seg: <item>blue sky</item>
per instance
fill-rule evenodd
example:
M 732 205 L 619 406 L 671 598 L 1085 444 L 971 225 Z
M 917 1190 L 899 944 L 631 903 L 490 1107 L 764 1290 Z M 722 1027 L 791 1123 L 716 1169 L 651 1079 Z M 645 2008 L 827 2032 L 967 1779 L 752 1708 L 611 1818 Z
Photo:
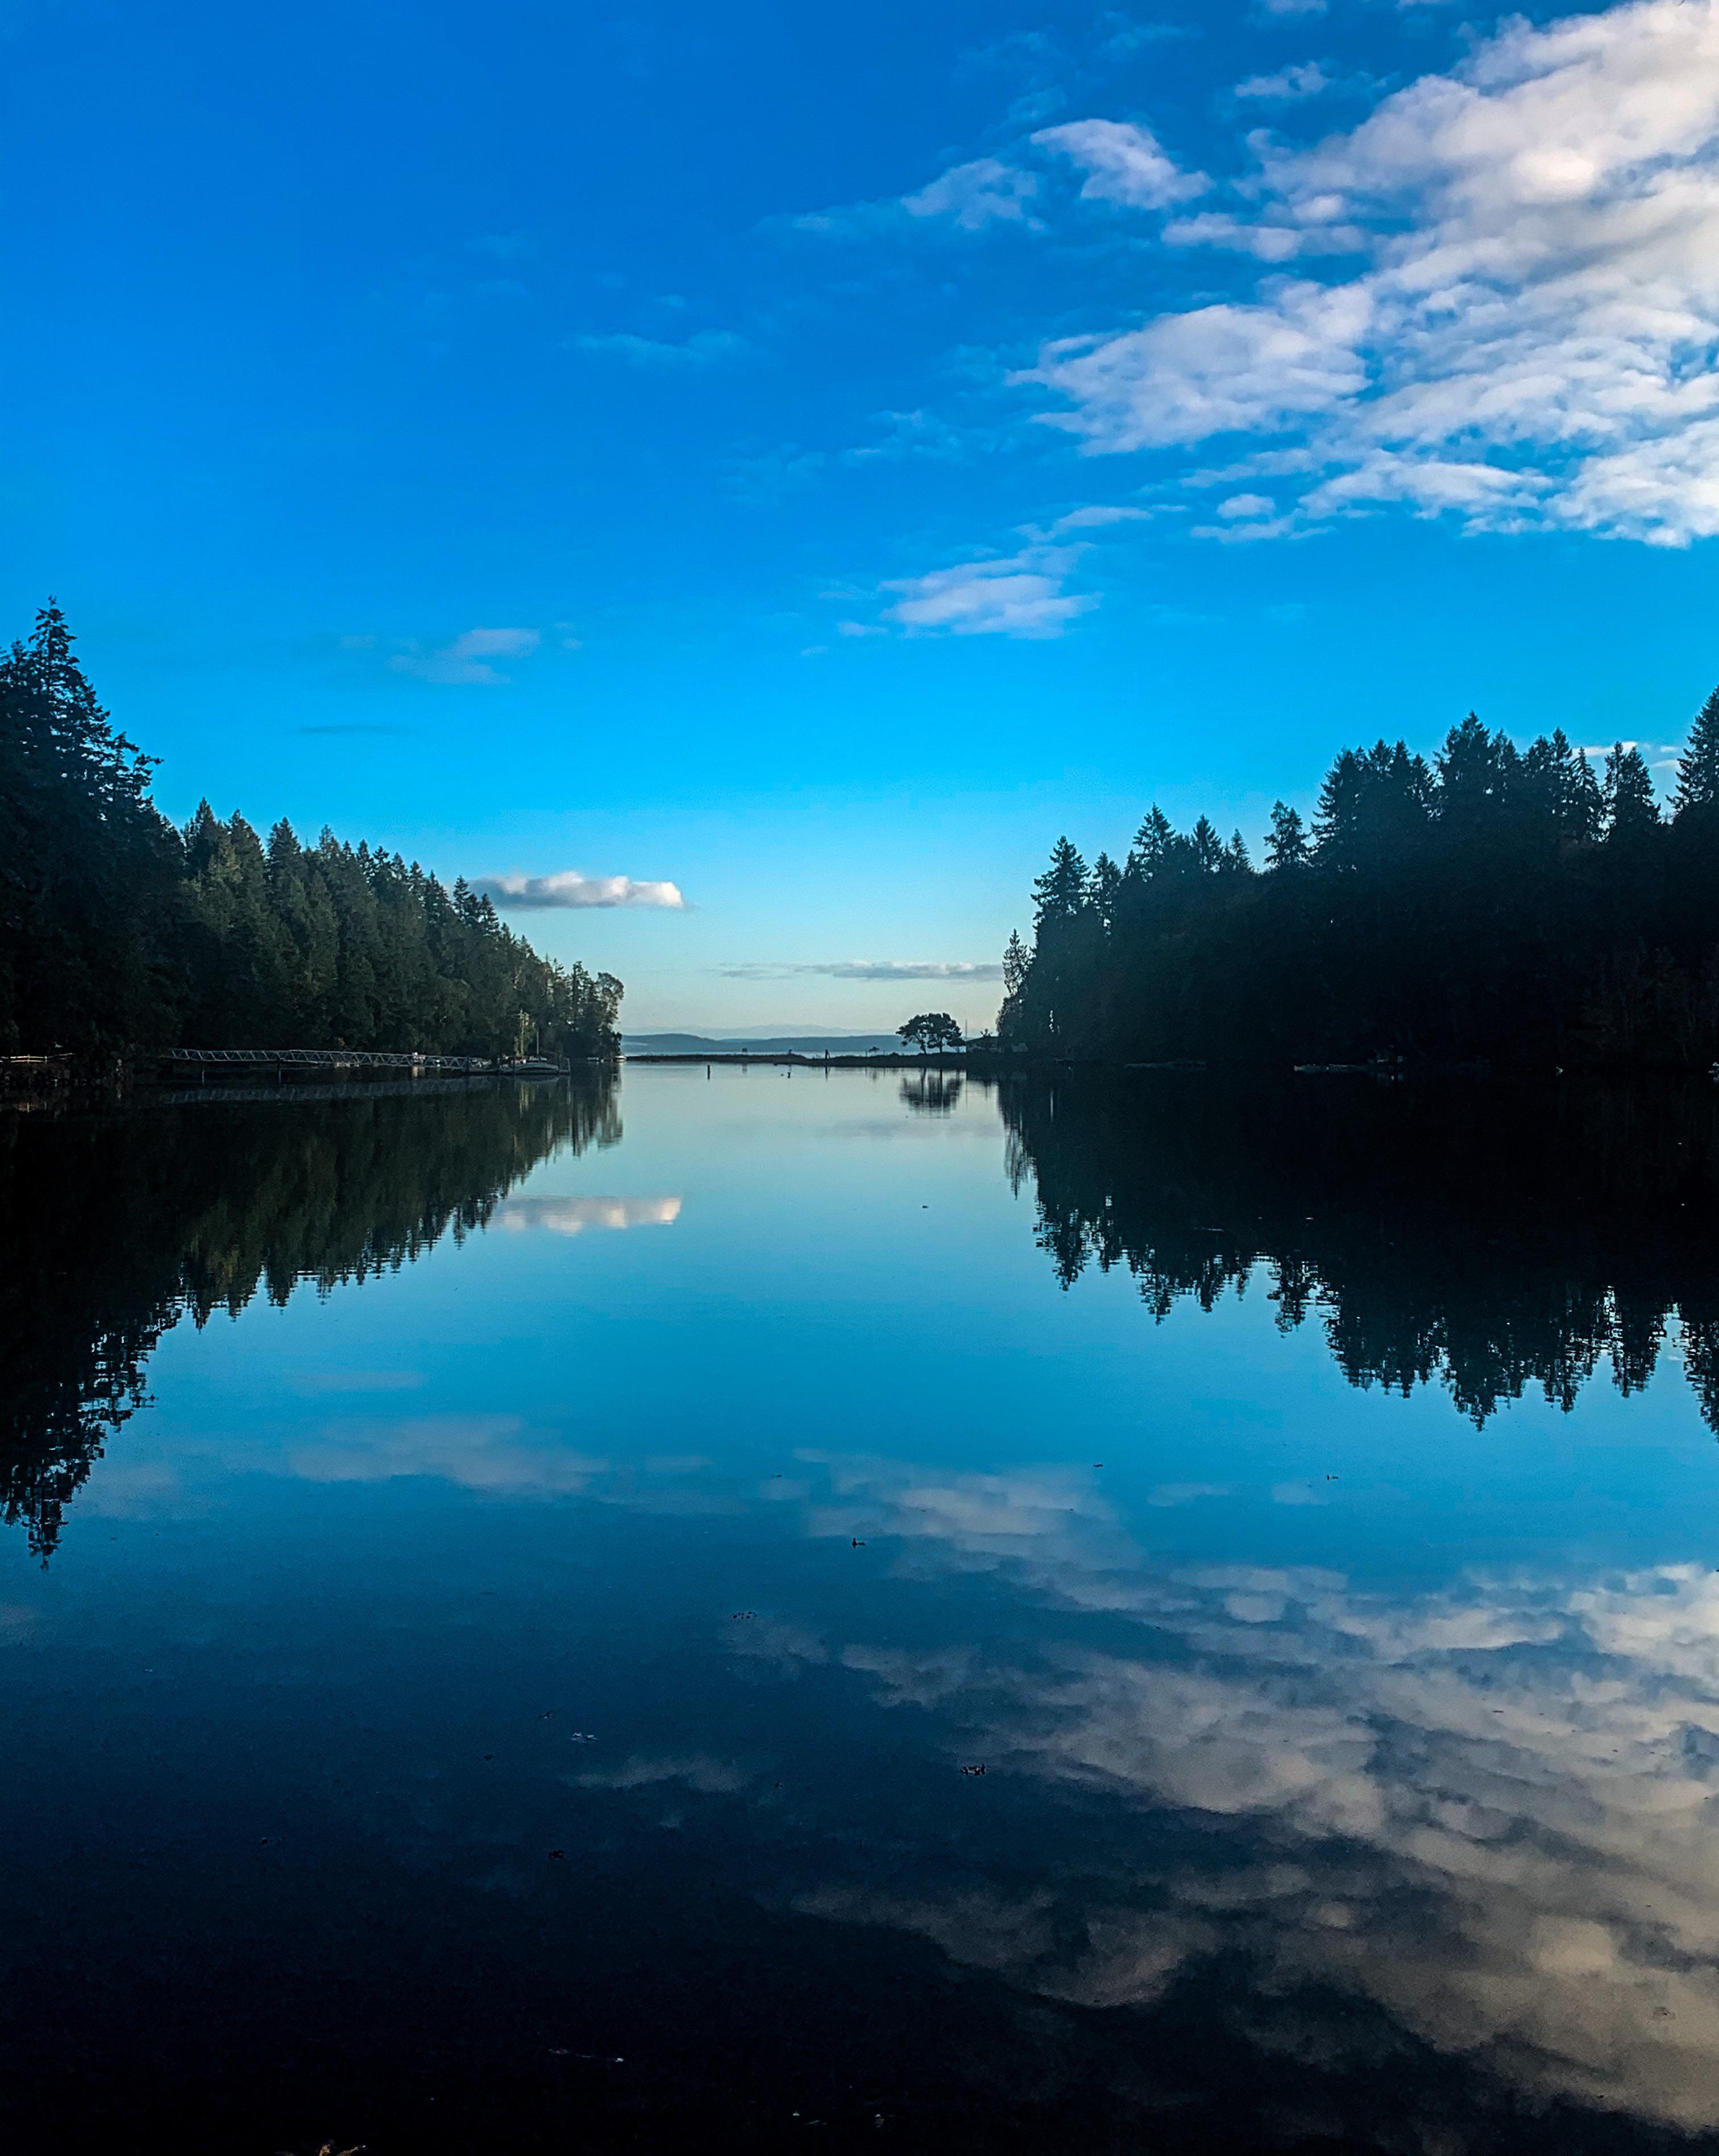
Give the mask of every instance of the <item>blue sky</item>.
M 509 916 L 543 947 L 620 973 L 630 1025 L 874 1028 L 930 1004 L 978 1023 L 995 1009 L 991 968 L 1054 838 L 1120 852 L 1148 802 L 1257 835 L 1276 796 L 1306 804 L 1337 747 L 1384 732 L 1427 748 L 1470 706 L 1521 737 L 1559 722 L 1582 743 L 1637 739 L 1661 765 L 1719 670 L 1712 583 L 1719 474 L 1719 8 L 1711 0 L 1491 16 L 1429 0 L 1111 9 L 1041 4 L 595 8 L 305 1 L 290 11 L 0 0 L 0 191 L 8 301 L 0 339 L 0 591 L 11 628 L 54 591 L 115 716 L 162 758 L 159 798 L 397 844 L 444 874 L 513 880 Z

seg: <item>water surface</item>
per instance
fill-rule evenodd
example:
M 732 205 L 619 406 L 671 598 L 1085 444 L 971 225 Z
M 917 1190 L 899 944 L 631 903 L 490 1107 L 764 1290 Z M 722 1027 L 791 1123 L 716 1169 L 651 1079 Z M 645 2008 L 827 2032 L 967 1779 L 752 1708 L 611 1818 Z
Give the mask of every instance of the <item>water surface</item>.
M 1719 1158 L 1711 1091 L 1516 1097 L 1317 1081 L 1248 1091 L 1172 1075 L 978 1084 L 949 1075 L 630 1066 L 623 1082 L 207 1099 L 4 1124 L 0 1550 L 1 2118 L 12 2148 L 665 2148 L 1621 2150 L 1719 2146 L 1719 1271 L 1710 1245 Z

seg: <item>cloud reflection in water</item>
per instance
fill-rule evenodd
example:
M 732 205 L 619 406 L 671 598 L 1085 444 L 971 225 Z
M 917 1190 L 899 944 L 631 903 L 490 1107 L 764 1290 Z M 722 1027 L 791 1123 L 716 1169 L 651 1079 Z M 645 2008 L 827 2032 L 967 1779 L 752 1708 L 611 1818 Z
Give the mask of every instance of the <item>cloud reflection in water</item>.
M 1108 1507 L 1064 1488 L 1055 1471 L 967 1477 L 872 1462 L 832 1466 L 848 1506 L 869 1500 L 877 1534 L 902 1533 L 904 1567 L 991 1569 L 1015 1594 L 1070 1613 L 1109 1612 L 1140 1625 L 1140 1652 L 1093 1648 L 1083 1624 L 1044 1627 L 1033 1656 L 849 1644 L 839 1659 L 870 1683 L 877 1706 L 927 1711 L 945 1753 L 1037 1783 L 1059 1809 L 1043 1881 L 1024 1892 L 942 1861 L 886 1887 L 811 1886 L 794 1902 L 803 1913 L 916 1931 L 954 1958 L 1046 1995 L 1093 2007 L 1146 2005 L 1219 1948 L 1244 1955 L 1264 2002 L 1316 1985 L 1367 2000 L 1436 2050 L 1465 2054 L 1536 2097 L 1565 2097 L 1686 2129 L 1719 2126 L 1719 1574 L 1693 1563 L 1598 1576 L 1475 1575 L 1416 1594 L 1381 1590 L 1315 1568 L 1163 1565 L 1129 1553 Z M 811 1532 L 833 1531 L 814 1507 Z
M 566 1236 L 577 1235 L 588 1228 L 616 1231 L 640 1226 L 671 1224 L 678 1219 L 684 1202 L 680 1196 L 639 1197 L 590 1196 L 505 1198 L 495 1209 L 490 1224 L 516 1233 L 536 1228 Z

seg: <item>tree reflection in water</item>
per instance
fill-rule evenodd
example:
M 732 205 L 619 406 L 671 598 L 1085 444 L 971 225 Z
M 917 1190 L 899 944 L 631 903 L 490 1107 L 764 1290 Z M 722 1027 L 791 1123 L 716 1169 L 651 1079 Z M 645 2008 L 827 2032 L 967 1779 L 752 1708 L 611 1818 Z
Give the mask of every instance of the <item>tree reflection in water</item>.
M 901 1098 L 911 1113 L 937 1116 L 951 1116 L 961 1099 L 963 1086 L 963 1073 L 930 1069 L 903 1077 L 901 1087 Z
M 44 1562 L 56 1547 L 66 1506 L 83 1486 L 109 1435 L 145 1403 L 145 1364 L 162 1336 L 187 1314 L 200 1328 L 218 1308 L 236 1316 L 259 1291 L 282 1306 L 301 1283 L 319 1291 L 402 1266 L 450 1234 L 457 1240 L 485 1223 L 511 1187 L 554 1151 L 614 1144 L 622 1134 L 611 1075 L 596 1073 L 541 1089 L 490 1082 L 317 1089 L 316 1101 L 234 1097 L 121 1113 L 0 1116 L 0 1510 L 8 1525 L 23 1522 Z
M 1039 1241 L 1067 1288 L 1090 1266 L 1128 1268 L 1157 1319 L 1188 1298 L 1206 1309 L 1265 1274 L 1285 1330 L 1319 1314 L 1333 1356 L 1351 1383 L 1408 1392 L 1436 1379 L 1476 1424 L 1532 1386 L 1567 1410 L 1604 1357 L 1625 1394 L 1646 1384 L 1675 1317 L 1684 1366 L 1709 1424 L 1719 1431 L 1719 1278 L 1708 1230 L 1719 1188 L 1719 1090 L 1706 1084 L 1622 1090 L 1552 1086 L 1528 1094 L 1476 1083 L 1432 1088 L 1305 1074 L 1273 1086 L 1227 1085 L 1200 1074 L 1142 1073 L 1111 1077 L 1078 1073 L 1008 1081 L 1000 1088 L 1012 1178 L 1036 1184 Z

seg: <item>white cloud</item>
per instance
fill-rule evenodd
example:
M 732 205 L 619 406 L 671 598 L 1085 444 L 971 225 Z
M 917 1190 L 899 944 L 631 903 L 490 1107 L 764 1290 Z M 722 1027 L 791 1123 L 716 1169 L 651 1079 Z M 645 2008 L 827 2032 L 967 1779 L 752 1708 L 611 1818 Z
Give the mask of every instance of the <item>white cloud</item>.
M 917 190 L 899 198 L 860 202 L 798 215 L 787 220 L 788 228 L 798 232 L 854 239 L 901 231 L 904 226 L 950 227 L 962 232 L 976 232 L 1002 223 L 1038 232 L 1044 227 L 1032 210 L 1041 185 L 1035 174 L 987 156 L 952 167 Z
M 1111 337 L 1062 339 L 1044 347 L 1037 368 L 1017 377 L 1055 388 L 1076 407 L 1072 414 L 1049 414 L 1049 423 L 1080 434 L 1094 449 L 1121 450 L 1196 442 L 1224 432 L 1275 432 L 1299 418 L 1326 414 L 1366 387 L 1366 367 L 1357 350 L 1371 313 L 1371 296 L 1362 289 L 1299 283 L 1280 289 L 1270 305 L 1214 304 Z
M 1149 521 L 1153 512 L 1140 507 L 1089 504 L 1057 517 L 1048 528 L 1050 536 L 1060 536 L 1071 531 L 1104 528 L 1124 522 Z
M 651 371 L 698 370 L 741 358 L 755 349 L 745 337 L 728 331 L 703 330 L 680 341 L 657 340 L 625 332 L 580 335 L 572 341 L 577 349 L 593 354 L 616 357 L 635 367 Z
M 503 910 L 574 910 L 627 907 L 685 910 L 686 902 L 678 886 L 671 881 L 641 881 L 625 876 L 588 877 L 570 870 L 536 878 L 515 875 L 474 880 L 473 889 Z
M 1271 264 L 1361 249 L 1361 266 L 1332 282 L 1264 275 L 1249 297 L 1168 314 L 1106 336 L 1050 342 L 1025 379 L 1054 388 L 1067 408 L 1049 416 L 1096 451 L 1129 451 L 1230 433 L 1304 444 L 1311 466 L 1302 521 L 1391 499 L 1496 530 L 1537 521 L 1675 545 L 1719 528 L 1719 0 L 1639 0 L 1539 28 L 1513 18 L 1450 74 L 1429 74 L 1383 100 L 1362 124 L 1303 151 L 1256 141 L 1260 167 L 1224 208 L 1169 227 L 1171 244 L 1243 250 Z
M 987 157 L 953 167 L 921 189 L 902 198 L 901 206 L 914 218 L 947 218 L 962 230 L 975 230 L 993 222 L 1031 223 L 1027 207 L 1039 191 L 1036 177 Z
M 495 659 L 529 655 L 541 642 L 540 632 L 531 628 L 476 628 L 464 633 L 444 647 L 427 649 L 415 644 L 392 656 L 387 663 L 393 670 L 441 685 L 493 685 L 505 683 L 510 677 L 490 663 Z
M 1206 191 L 1211 182 L 1202 174 L 1185 172 L 1166 154 L 1149 131 L 1132 124 L 1091 118 L 1044 130 L 1031 137 L 1034 145 L 1067 157 L 1085 173 L 1080 197 L 1134 208 L 1162 208 Z
M 1237 84 L 1233 93 L 1237 98 L 1280 101 L 1298 100 L 1319 95 L 1330 85 L 1331 80 L 1317 61 L 1289 65 L 1273 74 L 1252 76 Z
M 948 962 L 853 959 L 839 961 L 796 963 L 786 962 L 747 966 L 725 967 L 720 969 L 725 978 L 753 979 L 788 978 L 797 975 L 817 975 L 846 980 L 898 982 L 911 981 L 986 982 L 1001 979 L 1001 964 L 985 962 Z
M 969 562 L 885 584 L 884 589 L 898 596 L 885 610 L 885 619 L 909 634 L 1003 634 L 1018 638 L 1042 639 L 1059 636 L 1071 621 L 1098 603 L 1094 596 L 1067 594 L 1062 586 L 1073 565 L 1075 549 L 1029 547 L 1011 557 Z

